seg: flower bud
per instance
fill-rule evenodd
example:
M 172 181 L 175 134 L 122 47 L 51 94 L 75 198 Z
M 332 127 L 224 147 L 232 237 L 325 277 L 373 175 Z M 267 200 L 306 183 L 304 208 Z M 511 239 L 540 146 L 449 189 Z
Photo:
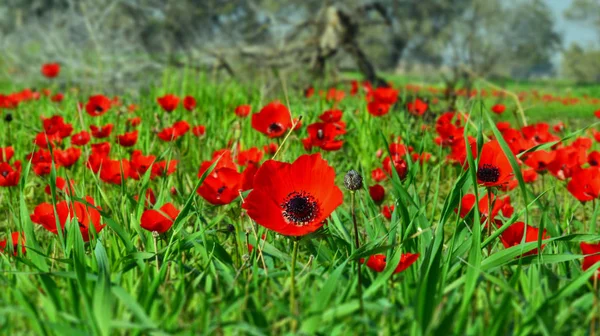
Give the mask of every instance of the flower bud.
M 362 178 L 358 172 L 354 170 L 351 170 L 345 175 L 344 180 L 344 184 L 347 189 L 351 191 L 355 191 L 361 189 L 363 184 Z

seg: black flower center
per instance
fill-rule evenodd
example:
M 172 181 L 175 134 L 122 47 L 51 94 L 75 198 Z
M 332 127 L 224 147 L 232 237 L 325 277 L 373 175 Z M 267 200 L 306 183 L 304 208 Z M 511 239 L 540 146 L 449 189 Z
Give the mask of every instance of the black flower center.
M 317 130 L 317 137 L 319 140 L 323 140 L 324 136 L 324 131 L 322 129 L 318 129 L 320 130 Z
M 499 168 L 489 164 L 485 164 L 477 170 L 477 178 L 481 181 L 485 183 L 494 183 L 498 181 L 500 176 L 500 172 Z
M 286 220 L 291 223 L 299 226 L 306 225 L 317 217 L 319 213 L 319 208 L 317 202 L 313 196 L 304 191 L 296 192 L 296 191 L 289 194 L 281 205 L 283 211 L 283 215 Z
M 95 106 L 95 111 L 98 112 L 103 112 L 104 110 L 104 108 L 102 106 L 98 105 Z
M 590 160 L 589 162 L 591 166 L 597 166 L 598 164 L 599 163 L 595 160 Z
M 223 185 L 218 189 L 217 190 L 217 194 L 216 198 L 219 199 L 221 198 L 222 194 L 227 188 L 225 185 Z
M 278 133 L 282 131 L 283 130 L 283 126 L 281 124 L 277 123 L 273 123 L 269 125 L 268 130 L 269 133 Z
M 10 173 L 6 170 L 5 170 L 0 173 L 5 179 L 8 175 Z

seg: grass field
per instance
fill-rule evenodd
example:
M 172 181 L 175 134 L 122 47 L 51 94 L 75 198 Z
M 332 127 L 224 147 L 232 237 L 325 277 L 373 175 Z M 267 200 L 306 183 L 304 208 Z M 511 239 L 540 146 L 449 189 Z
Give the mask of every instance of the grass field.
M 0 239 L 7 239 L 0 257 L 0 325 L 3 334 L 83 335 L 133 334 L 137 335 L 188 334 L 247 335 L 295 334 L 344 335 L 516 334 L 571 335 L 594 334 L 600 325 L 596 271 L 600 257 L 592 254 L 600 252 L 596 200 L 600 195 L 600 168 L 588 156 L 599 148 L 593 134 L 600 87 L 577 87 L 562 83 L 507 83 L 506 88 L 513 93 L 528 92 L 521 104 L 528 123 L 547 122 L 550 126 L 524 129 L 515 99 L 494 97 L 487 83 L 476 84 L 491 96 L 459 96 L 457 108 L 464 115 L 442 122 L 440 118 L 447 105 L 442 94 L 427 87 L 443 88 L 441 83 L 424 83 L 417 78 L 389 77 L 398 92 L 392 95 L 359 86 L 353 95 L 349 84 L 337 87 L 343 94 L 316 87 L 312 97 L 283 85 L 281 90 L 266 95 L 260 83 L 250 86 L 228 81 L 213 82 L 190 72 L 183 76 L 165 75 L 160 84 L 136 95 L 124 95 L 106 105 L 87 107 L 90 96 L 104 93 L 101 88 L 58 88 L 49 79 L 35 85 L 65 94 L 60 103 L 42 94 L 38 99 L 24 99 L 15 107 L 0 109 Z M 302 117 L 300 125 L 269 118 L 265 132 L 279 132 L 281 136 L 271 138 L 252 127 L 252 116 L 276 98 L 287 107 L 292 120 Z M 197 106 L 188 110 L 181 101 L 171 113 L 156 100 L 168 94 L 194 97 Z M 112 123 L 111 135 L 78 145 L 74 134 Z M 493 187 L 484 184 L 487 159 L 493 164 L 492 181 L 510 170 L 507 183 Z M 353 168 L 363 177 L 362 187 L 352 193 L 345 186 L 344 176 Z M 418 96 L 430 103 L 422 115 L 406 105 Z M 311 153 L 319 153 L 331 168 L 303 163 Z M 325 110 L 341 110 L 341 120 L 332 117 L 311 129 Z M 381 102 L 390 111 L 378 117 L 369 112 L 371 102 Z M 131 146 L 116 136 L 137 130 L 137 141 Z M 69 148 L 80 148 L 80 157 L 55 159 Z M 24 89 L 5 82 L 0 90 L 4 95 Z M 249 104 L 252 112 L 246 117 L 235 114 L 237 106 Z M 380 200 L 369 187 L 381 184 L 386 195 Z M 154 155 L 142 170 L 136 155 Z M 501 102 L 507 110 L 501 115 L 491 113 L 492 106 Z M 497 121 L 509 121 L 518 137 L 499 125 Z M 17 162 L 22 162 L 19 177 L 9 182 Z M 57 177 L 74 181 L 71 189 L 57 183 Z M 169 202 L 179 212 L 172 216 L 162 207 Z M 559 121 L 567 126 L 563 132 L 552 129 Z M 494 194 L 495 198 L 474 205 L 479 198 Z M 411 92 L 405 85 L 418 83 L 422 88 Z M 580 243 L 588 243 L 597 250 L 582 250 Z M 552 154 L 552 158 L 534 156 L 535 151 Z M 147 202 L 147 189 L 152 188 L 155 198 Z M 551 94 L 556 101 L 544 102 L 542 95 Z M 9 146 L 15 150 L 12 159 L 5 153 Z M 284 192 L 287 197 L 280 205 L 276 198 Z M 188 129 L 172 125 L 186 120 Z M 337 187 L 343 196 L 337 203 Z M 470 204 L 467 194 L 475 194 Z

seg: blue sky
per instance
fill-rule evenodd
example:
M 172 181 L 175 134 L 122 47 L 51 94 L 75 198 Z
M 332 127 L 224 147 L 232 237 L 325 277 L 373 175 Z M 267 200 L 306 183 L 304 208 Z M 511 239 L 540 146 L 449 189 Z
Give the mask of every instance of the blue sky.
M 576 42 L 584 46 L 597 42 L 597 36 L 592 27 L 566 20 L 563 15 L 565 10 L 570 7 L 573 0 L 545 0 L 553 10 L 556 18 L 556 25 L 557 29 L 563 36 L 564 47 L 568 47 L 571 43 Z

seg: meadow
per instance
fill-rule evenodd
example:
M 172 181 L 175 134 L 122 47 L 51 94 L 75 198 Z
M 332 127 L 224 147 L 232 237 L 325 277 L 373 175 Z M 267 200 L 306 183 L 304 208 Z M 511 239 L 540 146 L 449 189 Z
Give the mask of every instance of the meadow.
M 600 324 L 598 276 L 600 245 L 597 223 L 600 189 L 600 135 L 596 121 L 600 114 L 600 89 L 557 82 L 476 84 L 472 93 L 457 87 L 455 107 L 450 105 L 442 83 L 389 75 L 390 87 L 378 88 L 351 78 L 334 87 L 319 84 L 301 88 L 281 78 L 276 90 L 267 92 L 264 80 L 251 85 L 228 81 L 214 81 L 199 72 L 166 72 L 161 82 L 141 92 L 108 95 L 102 88 L 77 88 L 54 84 L 61 71 L 54 66 L 44 65 L 39 79 L 27 88 L 7 82 L 0 86 L 0 316 L 2 334 L 79 335 L 191 335 L 305 335 L 428 335 L 435 334 L 594 335 Z

